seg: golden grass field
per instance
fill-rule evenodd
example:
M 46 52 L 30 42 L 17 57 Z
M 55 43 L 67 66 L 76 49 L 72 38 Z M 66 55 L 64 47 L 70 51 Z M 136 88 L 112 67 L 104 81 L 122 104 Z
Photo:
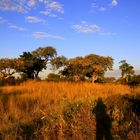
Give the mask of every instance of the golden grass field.
M 135 88 L 133 89 L 125 85 L 115 84 L 97 84 L 82 82 L 78 83 L 64 82 L 56 82 L 34 81 L 30 81 L 20 84 L 22 85 L 0 87 L 0 133 L 1 139 L 8 140 L 13 140 L 17 139 L 21 140 L 23 139 L 48 140 L 75 139 L 83 140 L 85 139 L 89 140 L 95 138 L 93 132 L 95 132 L 95 117 L 91 115 L 91 108 L 94 104 L 94 101 L 100 97 L 104 100 L 109 97 L 116 95 L 123 95 L 127 94 L 129 95 L 136 94 L 140 94 L 140 87 Z

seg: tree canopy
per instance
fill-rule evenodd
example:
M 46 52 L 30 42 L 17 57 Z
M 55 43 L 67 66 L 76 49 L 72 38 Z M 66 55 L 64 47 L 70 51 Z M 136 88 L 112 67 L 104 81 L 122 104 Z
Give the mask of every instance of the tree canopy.
M 99 78 L 99 77 L 103 77 L 106 70 L 107 72 L 108 68 L 110 70 L 112 70 L 113 63 L 113 59 L 110 57 L 106 57 L 93 54 L 89 54 L 91 55 L 88 55 L 84 57 L 78 57 L 70 59 L 67 61 L 66 66 L 62 72 L 62 74 L 70 78 L 72 78 L 76 80 L 85 79 L 85 77 L 89 78 L 93 78 L 92 79 L 93 82 Z
M 48 61 L 57 56 L 57 52 L 55 48 L 51 46 L 46 46 L 48 47 L 40 47 L 31 53 L 33 54 L 33 55 L 39 58 L 44 59 L 46 60 L 44 61 Z
M 113 58 L 109 56 L 102 56 L 94 54 L 89 54 L 85 56 L 79 56 L 72 58 L 69 59 L 62 55 L 63 56 L 57 56 L 57 52 L 55 48 L 51 46 L 47 46 L 43 47 L 40 47 L 33 51 L 29 52 L 24 52 L 17 58 L 1 58 L 0 61 L 0 79 L 6 79 L 13 76 L 14 73 L 18 73 L 22 75 L 25 79 L 34 79 L 38 78 L 39 73 L 44 69 L 48 68 L 48 64 L 55 70 L 55 74 L 48 75 L 50 79 L 67 79 L 75 81 L 88 80 L 93 82 L 105 79 L 104 75 L 106 71 L 111 70 L 112 70 L 113 64 Z M 139 79 L 140 78 L 135 75 L 134 74 L 134 67 L 126 62 L 126 60 L 123 60 L 119 62 L 120 64 L 119 68 L 121 71 L 121 80 L 125 81 L 127 83 L 132 82 L 130 83 L 135 83 L 135 80 L 138 84 Z

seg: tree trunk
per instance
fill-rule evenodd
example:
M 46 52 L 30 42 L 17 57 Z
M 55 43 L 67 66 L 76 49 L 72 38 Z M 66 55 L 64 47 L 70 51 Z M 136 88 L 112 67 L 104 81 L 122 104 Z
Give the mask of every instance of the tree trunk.
M 92 83 L 96 83 L 95 82 L 98 78 L 98 76 L 94 74 L 92 76 Z

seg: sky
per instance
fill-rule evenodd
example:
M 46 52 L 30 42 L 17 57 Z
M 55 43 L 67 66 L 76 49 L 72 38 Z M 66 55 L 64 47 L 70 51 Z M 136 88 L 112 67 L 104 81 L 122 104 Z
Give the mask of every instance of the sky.
M 123 60 L 127 60 L 127 62 L 135 67 L 135 69 L 140 70 L 140 54 L 139 56 L 140 48 L 140 0 L 0 0 L 0 58 L 15 58 L 22 54 L 22 52 L 27 51 L 32 51 L 40 47 L 51 46 L 55 47 L 59 55 L 63 55 L 69 58 L 80 56 L 84 56 L 90 54 L 96 54 L 106 56 L 111 56 L 114 60 L 114 69 L 118 69 L 119 65 L 119 61 Z

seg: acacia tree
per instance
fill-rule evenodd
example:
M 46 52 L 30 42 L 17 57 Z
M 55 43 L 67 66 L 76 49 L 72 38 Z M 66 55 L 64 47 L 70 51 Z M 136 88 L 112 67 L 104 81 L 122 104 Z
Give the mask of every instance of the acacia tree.
M 81 79 L 84 79 L 85 77 L 90 78 L 92 78 L 92 82 L 95 82 L 99 77 L 103 77 L 105 72 L 105 71 L 110 70 L 112 70 L 113 60 L 111 57 L 105 57 L 93 54 L 89 54 L 91 55 L 88 55 L 84 57 L 78 57 L 71 59 L 68 60 L 66 64 L 66 66 L 62 72 L 62 74 L 66 76 L 67 77 L 72 78 L 77 81 Z
M 103 56 L 101 56 L 93 54 L 90 54 L 84 57 L 89 60 L 91 63 L 92 64 L 88 66 L 87 70 L 88 70 L 86 74 L 87 76 L 92 78 L 92 82 L 93 82 L 99 78 L 104 76 L 105 72 L 108 70 L 112 70 L 113 62 L 113 58 L 108 56 L 107 57 Z
M 125 79 L 125 83 L 128 83 L 128 79 L 129 77 L 134 75 L 135 71 L 134 73 L 134 67 L 126 62 L 126 60 L 123 60 L 118 63 L 122 64 L 119 66 L 119 68 L 121 71 L 121 78 L 124 79 Z
M 5 79 L 10 78 L 15 72 L 16 74 L 16 65 L 17 67 L 16 63 L 17 65 L 16 61 L 17 63 L 16 59 L 10 58 L 1 58 L 0 61 L 0 79 Z
M 32 79 L 37 78 L 40 71 L 42 71 L 42 69 L 46 69 L 47 67 L 47 63 L 51 61 L 57 54 L 56 50 L 55 49 L 55 48 L 48 46 L 50 47 L 46 47 L 42 48 L 41 47 L 32 52 L 23 52 L 22 56 L 21 54 L 18 60 L 18 65 L 17 69 L 18 71 L 23 73 L 26 77 Z

